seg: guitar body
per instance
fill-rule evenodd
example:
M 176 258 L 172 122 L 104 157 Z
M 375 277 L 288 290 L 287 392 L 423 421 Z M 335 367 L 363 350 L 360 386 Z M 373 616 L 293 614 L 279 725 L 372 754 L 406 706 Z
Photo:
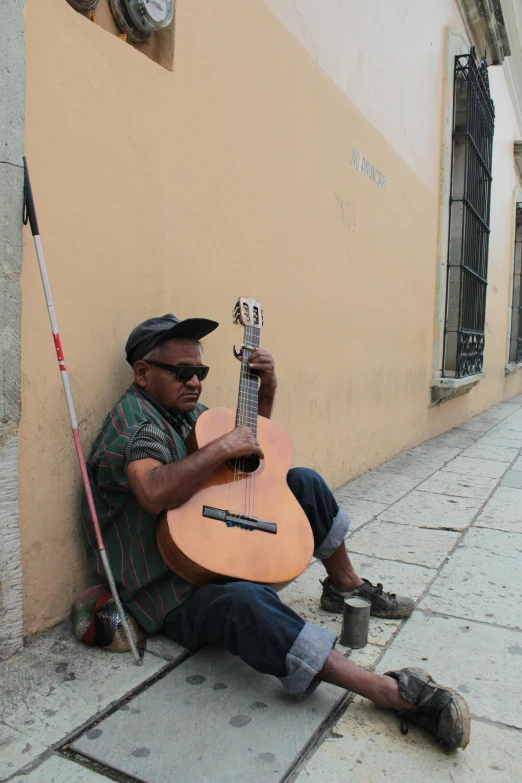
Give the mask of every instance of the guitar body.
M 222 465 L 200 488 L 194 496 L 182 506 L 165 512 L 158 523 L 157 540 L 161 555 L 170 569 L 194 584 L 220 583 L 232 580 L 245 580 L 280 587 L 296 578 L 309 564 L 313 550 L 313 537 L 308 519 L 287 485 L 286 477 L 293 458 L 293 444 L 284 430 L 272 421 L 262 417 L 257 417 L 257 439 L 265 456 L 253 473 L 240 472 L 241 462 Z M 203 413 L 197 420 L 194 433 L 198 449 L 236 427 L 236 411 L 224 408 L 214 408 Z M 216 509 L 249 519 L 265 520 L 278 526 L 275 534 L 258 529 L 248 530 L 237 525 L 229 526 L 224 520 L 203 516 L 204 508 Z

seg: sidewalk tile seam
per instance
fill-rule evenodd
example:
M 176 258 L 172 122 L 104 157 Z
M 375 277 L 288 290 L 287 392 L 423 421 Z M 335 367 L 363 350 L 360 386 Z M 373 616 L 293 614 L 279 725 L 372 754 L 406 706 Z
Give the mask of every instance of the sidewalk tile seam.
M 378 517 L 368 521 L 371 522 L 381 522 L 387 524 L 393 524 L 412 529 L 416 528 L 425 530 L 436 531 L 462 533 L 470 527 L 472 523 L 470 523 L 463 528 L 456 528 L 449 526 L 441 526 L 434 527 L 420 524 L 418 525 L 414 525 L 396 520 L 378 519 L 383 515 L 379 514 Z M 363 525 L 361 525 L 357 530 L 353 531 L 355 533 L 362 529 Z M 425 493 L 428 494 L 436 494 L 434 493 Z M 364 523 L 365 527 L 368 523 Z M 372 557 L 372 555 L 368 555 L 368 557 Z M 399 561 L 402 562 L 409 562 L 407 561 Z M 365 554 L 364 552 L 359 554 Z M 414 565 L 420 565 L 419 563 Z
M 346 712 L 356 696 L 352 691 L 346 691 L 344 698 L 340 699 L 323 723 L 310 739 L 310 741 L 302 748 L 301 752 L 294 760 L 281 779 L 279 783 L 294 783 L 299 776 L 301 771 L 311 759 L 316 751 L 331 735 L 333 729 L 338 722 Z
M 483 457 L 472 455 L 471 457 L 458 453 L 460 454 L 456 456 L 461 456 L 467 458 L 481 460 L 488 462 L 500 462 L 508 464 L 506 465 L 511 465 L 515 462 L 519 455 L 520 449 L 519 447 L 517 450 L 517 454 L 511 461 L 499 459 L 497 458 Z
M 162 655 L 154 651 L 147 648 L 146 651 L 149 655 L 152 655 L 165 661 L 165 664 L 173 663 L 167 659 Z M 174 663 L 182 663 L 188 657 L 190 657 L 190 651 L 186 650 L 185 654 L 182 654 Z
M 504 533 L 508 532 L 517 535 L 522 535 L 522 530 L 518 530 L 508 531 L 502 528 L 498 528 L 493 525 L 478 524 L 478 520 L 474 521 L 467 529 L 468 530 L 471 528 L 479 530 L 494 530 L 500 533 Z
M 510 462 L 509 464 L 505 462 L 489 460 L 482 460 L 482 462 L 499 462 L 506 467 L 499 477 L 493 476 L 489 476 L 485 474 L 480 474 L 469 472 L 464 472 L 457 470 L 450 470 L 451 462 L 447 463 L 438 470 L 451 475 L 467 477 L 474 476 L 493 479 L 500 482 L 505 475 L 510 469 Z M 462 457 L 458 454 L 458 458 L 469 460 L 474 459 L 481 459 L 474 457 Z
M 499 489 L 503 489 L 499 479 L 499 482 L 483 505 L 479 510 L 472 520 L 468 528 L 469 529 L 473 527 L 476 528 L 480 528 L 484 529 L 487 528 L 496 530 L 500 532 L 507 532 L 501 528 L 497 528 L 489 526 L 475 524 L 479 521 L 479 518 L 484 510 L 485 506 L 494 498 L 497 493 Z M 522 529 L 519 531 L 511 531 L 509 532 L 522 533 Z
M 6 783 L 21 775 L 28 775 L 32 772 L 40 767 L 44 763 L 54 755 L 55 751 L 51 746 L 26 765 L 22 767 L 0 780 L 0 783 Z
M 413 563 L 406 561 L 398 560 L 389 556 L 385 557 L 381 557 L 376 555 L 369 555 L 363 552 L 359 552 L 355 550 L 349 549 L 348 554 L 352 552 L 357 555 L 363 557 L 369 558 L 373 560 L 377 560 L 387 562 L 391 561 L 400 563 L 404 565 L 410 566 L 414 565 L 416 567 L 424 569 L 430 571 L 436 572 L 440 567 L 427 566 L 417 563 Z
M 481 620 L 474 618 L 464 617 L 446 612 L 441 612 L 417 605 L 415 610 L 426 616 L 446 619 L 450 618 L 460 620 L 464 622 L 487 626 L 497 628 L 508 631 L 522 632 L 522 626 L 506 626 L 498 623 Z M 397 634 L 395 632 L 393 639 Z
M 56 756 L 76 764 L 82 768 L 101 775 L 108 780 L 114 781 L 117 783 L 140 783 L 139 779 L 131 776 L 115 768 L 109 766 L 101 762 L 78 751 L 74 751 L 69 749 L 62 749 L 56 752 Z
M 456 494 L 448 493 L 434 492 L 430 490 L 426 490 L 419 487 L 416 489 L 421 492 L 425 492 L 427 494 L 444 495 L 448 497 L 467 497 L 469 496 L 454 495 Z M 491 492 L 487 499 L 492 496 L 491 495 L 499 486 L 495 486 Z M 451 475 L 458 475 L 465 479 L 466 475 L 464 474 L 455 474 L 455 473 Z
M 519 735 L 522 734 L 522 730 L 518 727 L 511 724 L 496 721 L 479 716 L 472 713 L 471 712 L 471 716 L 473 720 L 479 723 L 496 727 L 503 730 L 511 732 L 515 732 Z

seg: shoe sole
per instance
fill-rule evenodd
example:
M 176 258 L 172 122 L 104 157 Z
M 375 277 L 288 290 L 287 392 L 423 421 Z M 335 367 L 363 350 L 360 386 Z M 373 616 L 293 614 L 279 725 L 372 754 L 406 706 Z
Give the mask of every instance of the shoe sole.
M 371 611 L 371 616 L 377 617 L 385 619 L 399 619 L 411 616 L 413 612 L 415 607 L 414 606 L 395 611 L 389 612 Z
M 471 719 L 469 707 L 463 695 L 458 691 L 446 686 L 438 686 L 445 689 L 455 697 L 455 703 L 461 715 L 463 729 L 461 742 L 454 746 L 448 746 L 454 749 L 459 748 L 463 750 L 466 748 L 470 740 L 470 727 Z
M 409 617 L 413 612 L 415 607 L 414 606 L 391 612 L 381 611 L 376 611 L 371 608 L 371 616 L 378 617 L 384 619 L 399 619 Z M 330 600 L 322 596 L 320 602 L 322 608 L 327 612 L 341 614 L 343 613 L 343 603 L 335 599 Z

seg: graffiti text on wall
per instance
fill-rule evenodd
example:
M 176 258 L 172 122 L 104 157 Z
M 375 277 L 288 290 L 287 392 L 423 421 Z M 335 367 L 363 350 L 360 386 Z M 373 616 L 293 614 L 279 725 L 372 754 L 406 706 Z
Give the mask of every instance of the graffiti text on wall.
M 386 186 L 386 176 L 381 172 L 357 150 L 353 147 L 352 154 L 352 166 L 358 170 L 361 174 L 369 179 L 380 188 L 384 190 Z

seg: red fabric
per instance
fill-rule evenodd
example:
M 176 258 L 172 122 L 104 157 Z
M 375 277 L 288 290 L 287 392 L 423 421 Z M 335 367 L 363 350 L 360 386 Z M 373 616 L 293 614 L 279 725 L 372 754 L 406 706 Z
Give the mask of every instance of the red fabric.
M 91 621 L 87 630 L 82 637 L 82 642 L 83 642 L 91 646 L 95 644 L 95 618 L 96 610 L 100 607 L 104 605 L 112 596 L 110 592 L 106 592 L 101 594 L 96 601 L 94 609 L 92 615 Z

